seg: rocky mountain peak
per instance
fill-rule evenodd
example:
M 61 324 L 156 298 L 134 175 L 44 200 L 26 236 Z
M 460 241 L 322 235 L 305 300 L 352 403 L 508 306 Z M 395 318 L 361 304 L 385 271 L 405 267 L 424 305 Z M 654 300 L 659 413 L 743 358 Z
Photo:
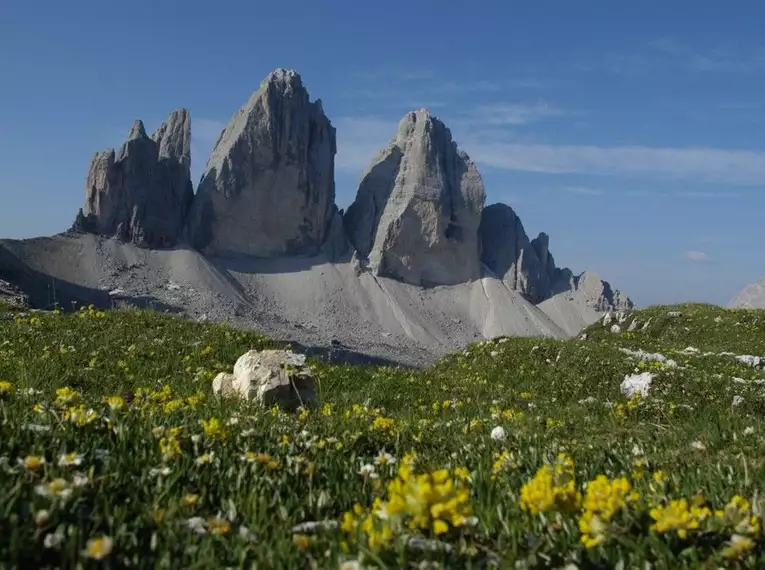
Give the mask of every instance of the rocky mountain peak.
M 355 200 L 345 215 L 345 226 L 349 239 L 368 268 L 378 275 L 391 277 L 416 285 L 441 285 L 465 282 L 480 277 L 478 230 L 485 197 L 483 182 L 474 163 L 457 146 L 444 122 L 423 109 L 406 114 L 400 121 L 396 135 L 372 161 L 362 176 Z
M 285 92 L 289 90 L 294 90 L 303 89 L 302 79 L 299 73 L 295 70 L 282 68 L 278 68 L 273 71 L 264 79 L 264 83 L 274 86 Z
M 72 229 L 115 237 L 146 247 L 167 247 L 177 244 L 182 234 L 183 223 L 193 198 L 193 189 L 190 179 L 190 120 L 187 110 L 178 110 L 171 114 L 167 121 L 160 126 L 153 138 L 148 138 L 142 121 L 138 120 L 133 123 L 127 139 L 117 155 L 112 148 L 93 155 L 87 178 L 85 204 L 78 214 Z
M 264 79 L 257 90 L 232 118 L 222 133 L 204 170 L 188 223 L 187 230 L 190 242 L 201 251 L 216 255 L 244 255 L 267 257 L 316 254 L 325 243 L 338 213 L 335 205 L 334 158 L 336 151 L 335 129 L 323 112 L 321 104 L 311 103 L 298 72 L 278 68 Z
M 574 294 L 579 296 L 588 306 L 599 311 L 626 311 L 631 309 L 635 306 L 631 299 L 616 289 L 613 289 L 609 282 L 602 280 L 598 274 L 592 271 L 585 271 L 572 279 L 570 289 Z
M 191 121 L 189 112 L 185 109 L 177 109 L 170 114 L 166 122 L 162 123 L 152 136 L 152 140 L 156 143 L 158 150 L 158 158 L 162 159 L 174 161 L 186 167 L 190 167 L 191 159 Z
M 134 121 L 128 136 L 127 141 L 144 138 L 148 138 L 145 128 L 143 123 L 141 119 Z

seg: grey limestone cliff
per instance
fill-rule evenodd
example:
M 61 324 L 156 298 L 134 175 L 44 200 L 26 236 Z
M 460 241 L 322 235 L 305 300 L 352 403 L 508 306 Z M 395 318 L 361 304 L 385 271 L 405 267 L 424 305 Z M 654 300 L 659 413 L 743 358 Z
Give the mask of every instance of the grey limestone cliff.
M 127 139 L 117 153 L 112 149 L 96 153 L 92 158 L 86 181 L 84 206 L 78 214 L 74 226 L 76 230 L 111 236 L 143 246 L 156 248 L 173 246 L 180 240 L 185 219 L 193 198 L 193 189 L 190 179 L 190 118 L 187 110 L 180 109 L 171 113 L 167 121 L 160 126 L 151 138 L 147 136 L 143 123 L 139 120 L 134 123 Z
M 609 283 L 600 279 L 595 273 L 588 271 L 575 275 L 569 268 L 558 268 L 549 247 L 549 237 L 544 231 L 531 241 L 527 235 L 520 219 L 512 208 L 505 204 L 498 203 L 487 206 L 483 211 L 479 233 L 481 244 L 481 261 L 510 288 L 519 292 L 529 301 L 538 304 L 558 294 L 565 294 L 577 298 L 596 311 L 626 310 L 634 306 L 631 300 L 617 290 L 613 290 Z
M 372 161 L 362 176 L 355 200 L 345 215 L 345 227 L 350 241 L 368 268 L 378 275 L 390 277 L 412 284 L 429 286 L 461 283 L 480 277 L 478 228 L 485 199 L 485 192 L 481 177 L 475 165 L 465 153 L 458 149 L 447 126 L 424 109 L 409 113 L 401 119 L 396 136 Z
M 317 254 L 333 230 L 332 223 L 336 215 L 334 178 L 335 130 L 323 111 L 321 101 L 311 102 L 299 74 L 292 70 L 278 69 L 269 75 L 241 109 L 235 114 L 221 134 L 204 171 L 188 222 L 187 233 L 190 243 L 204 253 L 213 255 L 270 257 Z

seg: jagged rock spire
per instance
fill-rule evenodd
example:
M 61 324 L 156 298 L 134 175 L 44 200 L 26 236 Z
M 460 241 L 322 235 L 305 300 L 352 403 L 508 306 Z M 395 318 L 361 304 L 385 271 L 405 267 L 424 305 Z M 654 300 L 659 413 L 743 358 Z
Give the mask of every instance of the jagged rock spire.
M 424 108 L 404 115 L 399 124 L 398 131 L 387 147 L 374 158 L 362 177 L 355 200 L 345 215 L 346 231 L 359 256 L 368 261 L 369 268 L 378 275 L 392 277 L 416 285 L 438 285 L 465 282 L 480 277 L 479 245 L 477 233 L 485 197 L 482 180 L 475 165 L 465 153 L 457 148 L 447 127 Z
M 267 76 L 246 103 L 233 117 L 222 133 L 205 168 L 188 222 L 187 233 L 190 242 L 203 252 L 218 255 L 246 255 L 264 257 L 291 255 L 310 255 L 318 252 L 330 234 L 336 216 L 334 176 L 335 130 L 324 113 L 320 102 L 311 102 L 299 74 L 295 70 L 277 69 Z
M 152 138 L 148 138 L 142 121 L 138 120 L 133 123 L 127 139 L 118 153 L 111 149 L 94 154 L 87 176 L 85 205 L 78 214 L 73 229 L 116 237 L 145 247 L 168 247 L 176 244 L 182 235 L 183 224 L 193 197 L 193 189 L 190 179 L 190 118 L 187 110 L 180 109 L 171 113 L 167 121 L 161 125 Z

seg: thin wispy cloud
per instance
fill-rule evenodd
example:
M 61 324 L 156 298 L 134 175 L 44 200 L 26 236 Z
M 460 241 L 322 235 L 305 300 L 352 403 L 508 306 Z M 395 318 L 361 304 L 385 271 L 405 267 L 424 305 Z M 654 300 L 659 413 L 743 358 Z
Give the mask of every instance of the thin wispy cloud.
M 671 38 L 657 38 L 645 44 L 642 48 L 627 52 L 593 53 L 579 53 L 568 67 L 585 72 L 604 72 L 626 76 L 648 75 L 660 70 L 670 69 L 680 71 L 684 70 L 702 73 L 719 73 L 749 75 L 756 74 L 765 74 L 765 45 L 744 47 L 728 45 L 704 49 L 688 45 Z
M 489 129 L 476 138 L 464 118 L 450 123 L 455 140 L 478 164 L 502 170 L 556 174 L 575 174 L 635 177 L 693 182 L 704 182 L 746 186 L 761 186 L 765 176 L 765 151 L 709 148 L 682 148 L 639 146 L 602 146 L 525 144 L 507 141 L 507 132 L 498 132 L 495 137 Z M 338 147 L 336 166 L 338 170 L 356 171 L 364 167 L 373 155 L 382 148 L 396 132 L 398 121 L 369 117 L 346 116 L 333 121 L 337 129 Z M 681 191 L 675 194 L 687 197 L 723 197 L 721 192 Z M 633 192 L 629 195 L 650 195 L 650 193 Z
M 517 77 L 510 79 L 493 80 L 467 77 L 459 79 L 443 79 L 433 70 L 377 70 L 354 73 L 355 80 L 353 88 L 346 90 L 340 94 L 343 98 L 360 106 L 373 106 L 378 110 L 382 108 L 406 108 L 412 110 L 423 107 L 430 108 L 460 107 L 464 102 L 464 97 L 475 97 L 483 99 L 502 97 L 510 91 L 536 89 L 542 87 L 544 83 L 533 77 Z
M 494 103 L 478 106 L 469 116 L 469 120 L 478 124 L 497 126 L 511 126 L 528 124 L 548 118 L 566 116 L 569 112 L 546 103 L 523 104 L 515 103 Z
M 726 199 L 734 197 L 741 197 L 743 194 L 739 192 L 727 191 L 723 192 L 717 191 L 677 191 L 672 193 L 673 196 L 688 198 L 715 199 L 725 198 Z
M 694 250 L 688 250 L 683 253 L 683 257 L 689 260 L 697 262 L 706 262 L 711 260 L 708 254 L 702 251 Z
M 765 72 L 765 46 L 760 46 L 752 49 L 746 50 L 730 46 L 718 46 L 709 50 L 696 49 L 671 38 L 660 38 L 649 42 L 649 48 L 671 58 L 675 62 L 694 70 L 710 72 L 747 73 Z
M 337 130 L 337 153 L 335 159 L 335 167 L 337 171 L 355 172 L 362 170 L 396 133 L 398 121 L 394 120 L 387 120 L 371 117 L 341 117 L 332 121 Z
M 562 188 L 564 191 L 572 193 L 581 195 L 594 196 L 599 196 L 603 194 L 603 192 L 601 189 L 588 187 L 576 186 L 566 186 Z
M 684 148 L 577 146 L 531 145 L 474 141 L 464 143 L 465 150 L 478 162 L 491 167 L 506 170 L 561 174 L 572 173 L 599 175 L 649 176 L 664 178 L 748 185 L 760 185 L 765 177 L 765 151 L 734 150 L 707 148 Z

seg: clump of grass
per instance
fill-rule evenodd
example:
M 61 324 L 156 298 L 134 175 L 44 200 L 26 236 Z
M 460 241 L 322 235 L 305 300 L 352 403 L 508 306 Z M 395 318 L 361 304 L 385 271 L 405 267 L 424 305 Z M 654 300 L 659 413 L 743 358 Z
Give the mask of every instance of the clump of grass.
M 88 308 L 71 315 L 0 308 L 0 560 L 19 567 L 72 566 L 91 559 L 116 567 L 218 567 L 405 568 L 431 562 L 431 567 L 610 568 L 619 565 L 681 568 L 756 567 L 765 563 L 765 540 L 760 529 L 765 475 L 765 371 L 734 357 L 742 354 L 765 355 L 765 312 L 727 311 L 703 304 L 636 310 L 617 335 L 599 323 L 587 330 L 587 340 L 498 339 L 477 343 L 421 371 L 326 364 L 312 360 L 323 407 L 292 415 L 215 398 L 210 381 L 220 371 L 229 371 L 243 351 L 276 346 L 261 335 L 136 310 L 103 312 Z M 654 375 L 648 395 L 626 398 L 619 389 L 624 376 L 642 372 Z M 674 364 L 641 359 L 638 351 L 661 353 Z M 633 317 L 650 327 L 625 332 Z

